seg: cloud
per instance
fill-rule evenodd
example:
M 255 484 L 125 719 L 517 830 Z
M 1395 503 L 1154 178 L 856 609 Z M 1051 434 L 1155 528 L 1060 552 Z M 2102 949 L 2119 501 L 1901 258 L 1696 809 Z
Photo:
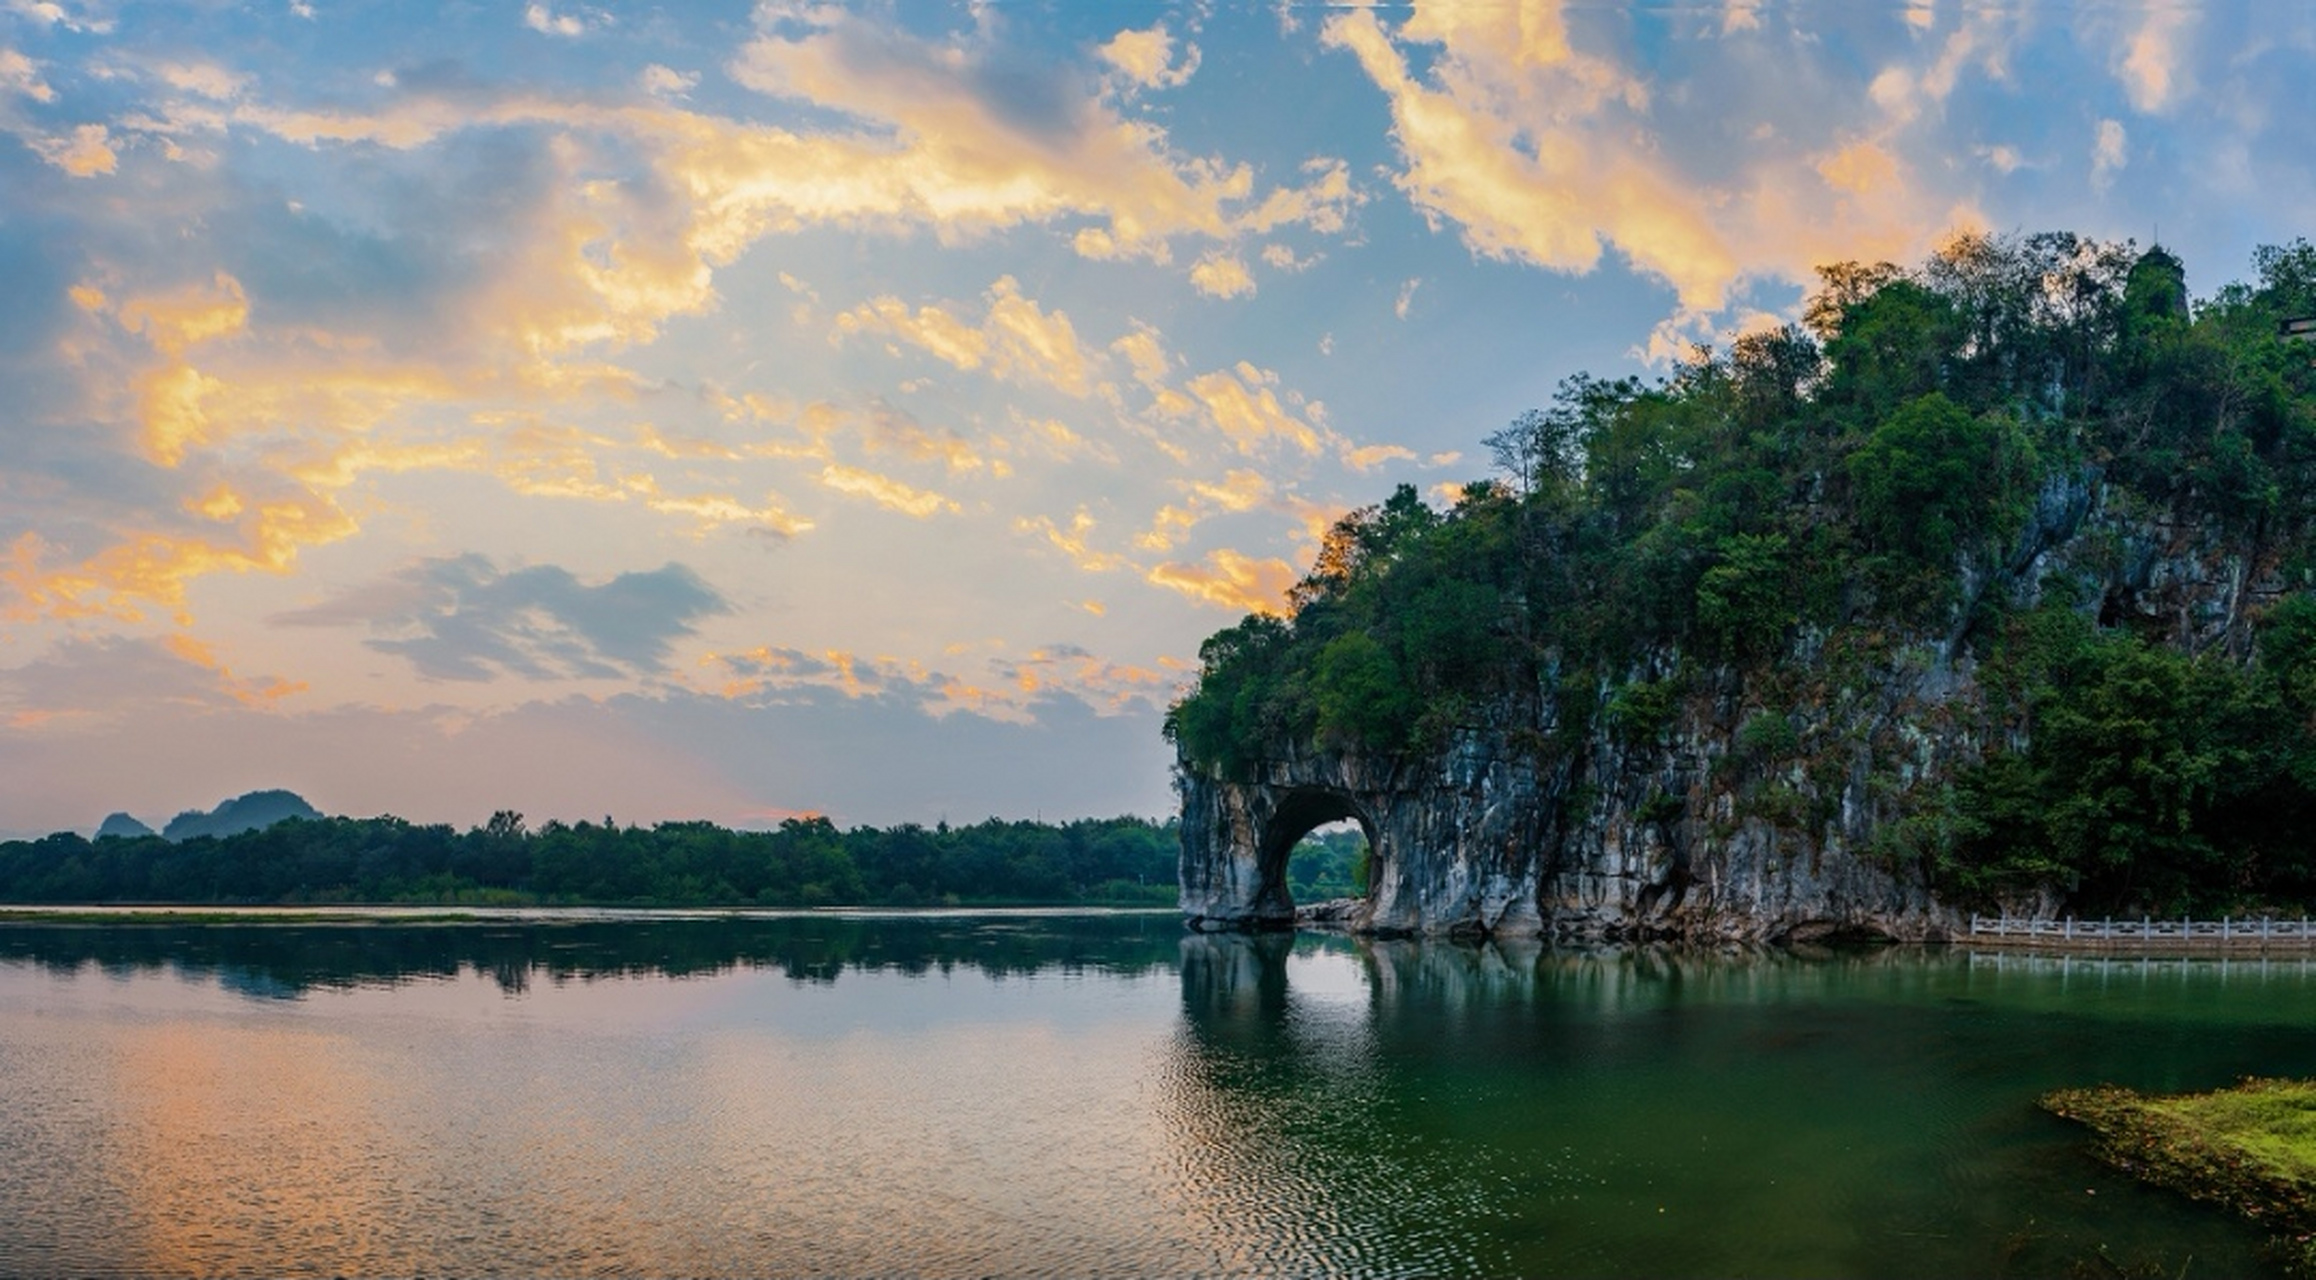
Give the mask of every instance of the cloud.
M 713 213 L 724 228 L 712 241 L 733 247 L 766 233 L 816 222 L 930 225 L 944 241 L 1023 224 L 1093 218 L 1071 237 L 1080 254 L 1167 261 L 1177 237 L 1229 240 L 1293 221 L 1321 230 L 1338 227 L 1352 196 L 1338 169 L 1323 170 L 1304 185 L 1259 193 L 1251 166 L 1178 154 L 1158 125 L 1122 115 L 1072 68 L 1033 63 L 969 37 L 927 41 L 832 7 L 812 11 L 800 35 L 768 32 L 745 47 L 729 67 L 735 81 L 768 95 L 811 103 L 861 122 L 860 133 L 804 138 L 776 130 L 704 129 L 672 168 L 686 180 L 720 194 Z
M 1190 280 L 1199 292 L 1211 297 L 1226 298 L 1255 293 L 1256 285 L 1243 260 L 1236 256 L 1218 251 L 1210 251 L 1199 259 L 1191 269 Z
M 0 670 L 0 728 L 49 730 L 134 722 L 163 708 L 200 710 L 267 709 L 307 689 L 305 684 L 271 676 L 241 677 L 216 658 L 209 646 L 189 635 L 178 633 L 155 636 L 69 637 L 32 662 Z
M 310 607 L 277 614 L 268 620 L 278 626 L 315 627 L 360 626 L 373 633 L 366 646 L 407 659 L 422 676 L 440 680 L 481 681 L 509 675 L 535 680 L 609 679 L 663 672 L 675 641 L 693 635 L 695 620 L 731 611 L 725 599 L 687 567 L 672 562 L 658 570 L 626 572 L 592 586 L 556 565 L 536 565 L 501 571 L 487 556 L 469 554 L 422 561 L 378 581 Z
M 1163 711 L 1178 677 L 1169 671 L 1109 661 L 1073 644 L 1036 647 L 1022 657 L 990 656 L 987 677 L 973 678 L 890 657 L 871 657 L 840 650 L 812 652 L 777 645 L 706 656 L 701 665 L 717 673 L 711 687 L 720 698 L 761 703 L 788 699 L 798 693 L 832 692 L 852 700 L 881 700 L 908 706 L 935 720 L 962 713 L 1018 724 L 1034 723 L 1041 705 L 1059 693 L 1108 716 Z
M 1074 514 L 1070 526 L 1065 530 L 1048 516 L 1018 517 L 1014 526 L 1017 532 L 1035 534 L 1066 555 L 1076 567 L 1085 572 L 1109 572 L 1133 567 L 1123 555 L 1092 548 L 1089 537 L 1098 522 L 1081 506 Z
M 1345 464 L 1357 471 L 1370 472 L 1391 461 L 1414 461 L 1418 455 L 1412 450 L 1401 445 L 1382 444 L 1353 448 L 1346 447 L 1342 456 Z
M 2010 175 L 2025 166 L 2025 160 L 2015 147 L 2005 144 L 1976 148 L 1973 153 L 1982 157 L 1998 174 Z
M 1240 612 L 1281 613 L 1287 591 L 1299 577 L 1294 567 L 1277 558 L 1257 559 L 1224 547 L 1209 553 L 1200 563 L 1165 562 L 1146 572 L 1146 580 L 1205 604 Z
M 2000 69 L 2006 49 L 1994 17 L 1976 18 L 1913 61 L 1886 68 L 1866 97 L 1878 109 L 1821 112 L 1792 119 L 1792 131 L 1762 127 L 1736 135 L 1726 125 L 1731 113 L 1778 109 L 1729 100 L 1737 85 L 1661 81 L 1582 49 L 1563 5 L 1547 1 L 1519 6 L 1419 4 L 1395 31 L 1373 9 L 1337 14 L 1323 28 L 1326 46 L 1348 52 L 1388 102 L 1400 165 L 1392 181 L 1435 228 L 1452 229 L 1475 256 L 1571 273 L 1590 272 L 1609 249 L 1674 290 L 1684 323 L 1722 310 L 1759 278 L 1808 283 L 1816 263 L 1853 256 L 1907 258 L 1970 217 L 1968 202 L 1927 189 L 1900 136 L 1945 98 L 1968 66 Z M 1731 58 L 1758 60 L 1757 41 L 1735 41 Z M 1816 94 L 1831 91 L 1814 75 L 1800 82 Z
M 865 498 L 881 506 L 918 519 L 928 518 L 943 511 L 954 513 L 960 510 L 959 504 L 939 493 L 914 487 L 896 479 L 863 469 L 833 462 L 824 467 L 819 477 L 821 483 L 831 490 L 845 495 Z
M 251 81 L 251 77 L 210 62 L 164 62 L 155 67 L 155 73 L 170 87 L 216 101 L 229 101 L 240 96 Z
M 1276 391 L 1277 374 L 1241 360 L 1232 370 L 1217 370 L 1189 380 L 1184 388 L 1205 410 L 1214 426 L 1243 454 L 1260 453 L 1271 441 L 1282 441 L 1309 455 L 1321 450 L 1321 436 L 1317 428 L 1283 406 Z
M 550 430 L 540 419 L 562 407 L 629 403 L 651 389 L 618 360 L 658 339 L 670 321 L 717 307 L 716 274 L 758 238 L 826 225 L 877 233 L 927 227 L 944 242 L 1017 226 L 1100 231 L 1115 252 L 1164 260 L 1183 237 L 1232 244 L 1279 227 L 1337 230 L 1355 198 L 1343 163 L 1321 157 L 1274 185 L 1245 163 L 1185 154 L 1077 67 L 1024 64 L 983 33 L 917 38 L 831 10 L 800 27 L 773 22 L 733 66 L 750 86 L 816 110 L 811 132 L 702 113 L 665 100 L 693 81 L 647 69 L 621 94 L 556 95 L 406 67 L 359 94 L 324 103 L 270 98 L 244 73 L 195 59 L 166 64 L 135 85 L 158 96 L 134 114 L 137 139 L 174 153 L 253 133 L 324 154 L 361 151 L 347 194 L 365 217 L 334 220 L 187 165 L 164 170 L 194 232 L 163 261 L 115 254 L 69 285 L 99 327 L 76 339 L 93 357 L 41 365 L 93 453 L 126 444 L 150 491 L 78 531 L 18 548 L 37 571 L 0 608 L 121 611 L 147 588 L 173 606 L 201 572 L 291 568 L 300 549 L 349 535 L 380 512 L 367 482 L 414 470 L 485 471 L 522 495 L 635 505 L 705 530 L 746 525 L 783 537 L 812 527 L 761 486 L 630 467 L 605 433 Z M 1067 313 L 1041 306 L 1004 275 L 973 305 L 904 305 L 888 295 L 845 313 L 844 323 L 964 369 L 1079 398 L 1096 395 L 1108 354 L 1082 343 Z M 815 457 L 822 486 L 912 512 L 956 508 L 948 499 L 831 453 L 825 418 L 856 426 L 865 453 L 1000 473 L 1009 447 L 1086 460 L 1109 455 L 1067 427 L 984 441 L 920 423 L 883 402 L 796 421 L 803 438 L 745 452 L 745 458 Z M 1314 432 L 1317 408 L 1218 370 L 1193 395 L 1160 370 L 1149 411 L 1163 417 L 1205 416 L 1227 431 Z M 161 519 L 225 475 L 250 499 L 225 539 L 214 522 Z M 93 174 L 121 142 L 111 131 L 47 149 L 53 163 Z M 0 67 L 20 96 L 49 91 L 38 64 L 18 54 Z M 596 11 L 539 5 L 532 24 L 562 29 Z M 7 544 L 53 518 L 23 510 Z M 1142 373 L 1147 354 L 1131 341 L 1121 353 Z M 1167 74 L 1190 65 L 1177 40 Z
M 104 124 L 81 124 L 68 134 L 52 136 L 30 136 L 25 139 L 32 150 L 48 163 L 76 178 L 87 178 L 116 172 L 118 155 L 111 145 L 111 135 Z
M 1146 30 L 1124 30 L 1096 50 L 1102 60 L 1136 86 L 1153 89 L 1174 88 L 1186 84 L 1200 63 L 1200 52 L 1196 45 L 1185 42 L 1181 62 L 1175 62 L 1172 37 L 1161 22 Z
M 44 103 L 55 101 L 55 91 L 40 77 L 39 64 L 14 48 L 0 46 L 0 92 L 10 93 Z
M 1274 490 L 1271 482 L 1259 472 L 1249 469 L 1233 469 L 1219 481 L 1192 480 L 1180 482 L 1188 497 L 1184 503 L 1164 506 L 1157 513 L 1150 528 L 1136 539 L 1137 545 L 1145 549 L 1163 552 L 1172 549 L 1192 527 L 1207 516 L 1217 512 L 1241 512 L 1253 509 L 1273 496 Z
M 550 5 L 534 2 L 525 6 L 524 25 L 535 32 L 566 38 L 577 38 L 593 30 L 612 25 L 615 20 L 610 13 L 584 7 L 559 13 Z
M 699 74 L 680 72 L 661 64 L 654 63 L 647 65 L 638 77 L 637 82 L 642 91 L 657 97 L 681 97 L 697 86 L 700 80 Z
M 2095 188 L 2103 188 L 2112 182 L 2114 175 L 2128 164 L 2128 138 L 2126 129 L 2121 122 L 2111 119 L 2103 119 L 2098 122 L 2092 153 L 2092 182 Z
M 1402 285 L 1396 297 L 1393 307 L 1395 317 L 1404 321 L 1409 317 L 1413 298 L 1423 282 L 1420 277 L 1407 279 Z
M 2185 44 L 2196 15 L 2192 5 L 2159 3 L 2148 6 L 2141 24 L 2129 34 L 2120 51 L 2114 70 L 2135 110 L 2148 114 L 2161 113 L 2181 99 L 2187 89 L 2184 64 Z
M 890 294 L 876 298 L 839 314 L 834 321 L 838 335 L 881 334 L 910 344 L 963 371 L 983 370 L 1018 384 L 1050 387 L 1073 396 L 1085 396 L 1091 389 L 1093 358 L 1082 347 L 1067 313 L 1044 311 L 1036 301 L 1022 296 L 1018 281 L 1009 275 L 1000 277 L 984 296 L 985 310 L 979 321 L 966 321 L 950 308 L 930 304 L 913 310 Z

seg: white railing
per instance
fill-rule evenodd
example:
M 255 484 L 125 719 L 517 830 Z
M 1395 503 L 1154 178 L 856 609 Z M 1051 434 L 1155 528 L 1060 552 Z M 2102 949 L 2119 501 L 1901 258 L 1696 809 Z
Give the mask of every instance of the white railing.
M 2001 916 L 1991 917 L 1972 915 L 1968 935 L 1972 939 L 2073 943 L 2146 942 L 2192 945 L 2264 945 L 2272 943 L 2316 945 L 2316 922 L 2304 917 L 2297 919 L 2258 918 L 2207 920 L 2141 918 L 2124 920 L 2045 919 Z

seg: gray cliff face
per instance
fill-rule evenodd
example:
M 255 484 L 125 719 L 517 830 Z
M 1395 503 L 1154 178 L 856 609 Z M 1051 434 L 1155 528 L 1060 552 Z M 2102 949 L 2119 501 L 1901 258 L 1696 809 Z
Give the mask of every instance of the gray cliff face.
M 1269 761 L 1260 779 L 1240 783 L 1183 770 L 1182 909 L 1197 928 L 1287 927 L 1296 917 L 1283 876 L 1289 850 L 1312 826 L 1349 817 L 1363 826 L 1372 850 L 1370 894 L 1343 923 L 1366 933 L 1765 940 L 1860 930 L 1912 938 L 1939 936 L 1954 922 L 1914 876 L 1862 855 L 1887 804 L 1876 792 L 1888 783 L 1865 746 L 1822 793 L 1809 777 L 1762 780 L 1722 764 L 1739 750 L 1711 707 L 1701 705 L 1647 744 L 1629 745 L 1603 729 L 1572 751 L 1555 751 L 1533 730 L 1476 727 L 1459 731 L 1437 755 L 1387 762 L 1348 752 L 1300 752 Z M 1938 767 L 1939 744 L 1890 730 L 1885 748 L 1915 753 L 1916 774 Z M 1840 733 L 1873 732 L 1877 716 L 1843 722 Z
M 1433 753 L 1386 758 L 1300 743 L 1275 743 L 1252 779 L 1229 780 L 1180 763 L 1182 911 L 1198 929 L 1291 927 L 1296 915 L 1284 881 L 1288 851 L 1312 827 L 1346 818 L 1359 822 L 1372 848 L 1371 893 L 1341 921 L 1360 933 L 1785 941 L 1848 933 L 1928 940 L 1948 935 L 1962 918 L 1930 892 L 1925 859 L 1944 837 L 1946 784 L 1994 744 L 2022 747 L 2024 728 L 1995 716 L 1965 648 L 1962 622 L 1989 592 L 2022 606 L 2057 587 L 2104 620 L 2166 627 L 2185 648 L 2249 652 L 2250 616 L 2281 590 L 2272 568 L 2206 528 L 2170 524 L 2152 512 L 2112 509 L 2095 477 L 2076 476 L 2049 485 L 2006 561 L 1969 567 L 1951 627 L 1898 644 L 1804 631 L 1773 678 L 1721 669 L 1683 683 L 1680 699 L 1644 718 L 1576 714 L 1549 676 L 1531 697 L 1498 699 Z M 1622 684 L 1627 690 L 1671 675 L 1681 655 L 1643 654 Z M 2015 910 L 2047 914 L 2055 899 L 2048 893 L 2021 899 Z

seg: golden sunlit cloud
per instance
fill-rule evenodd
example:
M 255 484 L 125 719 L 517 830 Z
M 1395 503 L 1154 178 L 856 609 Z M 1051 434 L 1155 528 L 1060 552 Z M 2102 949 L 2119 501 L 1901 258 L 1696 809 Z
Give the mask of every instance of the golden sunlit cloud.
M 1391 461 L 1413 461 L 1418 457 L 1414 451 L 1403 446 L 1386 444 L 1344 449 L 1342 456 L 1344 463 L 1357 471 L 1369 472 Z
M 1190 380 L 1185 388 L 1206 411 L 1215 427 L 1242 453 L 1254 454 L 1272 441 L 1283 441 L 1308 454 L 1320 452 L 1321 435 L 1311 424 L 1287 411 L 1275 391 L 1277 374 L 1242 361 L 1231 371 L 1218 370 Z
M 1207 515 L 1216 512 L 1241 512 L 1250 510 L 1270 497 L 1273 491 L 1271 482 L 1258 472 L 1248 469 L 1233 469 L 1219 482 L 1193 480 L 1182 483 L 1190 496 L 1187 502 L 1163 506 L 1154 517 L 1151 527 L 1136 539 L 1136 545 L 1147 550 L 1162 552 L 1172 549 L 1192 527 Z
M 1073 243 L 1087 257 L 1168 260 L 1170 239 L 1186 235 L 1225 241 L 1294 221 L 1325 232 L 1337 228 L 1352 194 L 1331 168 L 1301 188 L 1280 188 L 1257 201 L 1252 169 L 1174 154 L 1162 128 L 1125 117 L 1096 97 L 1070 103 L 1060 131 L 1031 127 L 980 95 L 974 51 L 953 43 L 920 40 L 833 7 L 811 11 L 806 32 L 793 38 L 768 33 L 745 47 L 728 69 L 736 81 L 761 93 L 813 103 L 874 125 L 860 136 L 802 139 L 771 129 L 709 138 L 672 168 L 717 193 L 722 233 L 707 238 L 724 253 L 763 234 L 819 221 L 925 223 L 946 239 L 1065 217 L 1102 219 L 1079 230 Z M 1149 44 L 1131 41 L 1115 55 L 1147 70 Z
M 163 293 L 135 295 L 123 301 L 116 314 L 124 329 L 146 336 L 159 351 L 175 356 L 191 345 L 240 332 L 246 327 L 250 308 L 242 284 L 232 276 L 220 270 L 207 282 L 188 285 Z M 103 293 L 90 289 L 94 301 L 101 304 Z
M 1089 537 L 1096 525 L 1095 519 L 1083 507 L 1074 514 L 1069 528 L 1063 529 L 1049 517 L 1020 517 L 1015 522 L 1015 531 L 1038 535 L 1065 554 L 1080 569 L 1087 572 L 1107 572 L 1133 567 L 1123 556 L 1094 549 L 1089 544 Z
M 1805 147 L 1758 130 L 1734 182 L 1700 183 L 1648 143 L 1650 99 L 1638 78 L 1575 48 L 1560 3 L 1532 1 L 1514 7 L 1421 3 L 1395 33 L 1370 10 L 1336 16 L 1323 29 L 1327 44 L 1351 53 L 1391 104 L 1394 137 L 1405 163 L 1394 182 L 1435 225 L 1452 226 L 1478 255 L 1576 273 L 1591 271 L 1609 246 L 1677 291 L 1680 313 L 1647 346 L 1652 360 L 1678 351 L 1666 333 L 1697 334 L 1717 328 L 1711 318 L 1749 276 L 1808 281 L 1815 263 L 1846 258 L 1905 258 L 1923 249 L 1944 229 L 1977 223 L 1968 206 L 1924 191 L 1885 133 L 1908 125 L 1952 93 L 1964 68 L 1979 64 L 2000 75 L 2006 47 L 1995 16 L 1974 15 L 1937 47 L 1927 65 L 1885 67 L 1870 95 L 1886 117 L 1882 130 Z M 1437 45 L 1424 74 L 1413 70 L 1400 45 Z M 1745 7 L 1738 28 L 1756 15 Z
M 935 492 L 916 488 L 886 476 L 837 463 L 830 463 L 821 472 L 819 478 L 822 484 L 835 492 L 867 499 L 887 508 L 921 520 L 943 511 L 956 512 L 961 509 L 957 503 Z
M 162 643 L 170 652 L 186 662 L 214 673 L 222 689 L 239 704 L 251 707 L 269 707 L 288 697 L 309 691 L 308 683 L 273 677 L 250 679 L 239 677 L 216 656 L 209 645 L 181 632 L 162 636 Z
M 1173 51 L 1173 38 L 1161 22 L 1146 30 L 1125 30 L 1097 49 L 1099 56 L 1135 86 L 1154 89 L 1176 88 L 1186 83 L 1200 64 L 1200 52 L 1197 46 L 1186 42 L 1181 60 L 1177 64 Z
M 994 283 L 986 296 L 987 310 L 983 320 L 969 324 L 945 308 L 927 305 L 912 311 L 896 297 L 879 297 L 836 316 L 838 335 L 880 333 L 913 345 L 964 371 L 987 369 L 994 376 L 1027 385 L 1048 386 L 1077 397 L 1090 391 L 1090 357 L 1082 348 L 1066 313 L 1043 311 L 1035 301 L 1022 296 L 1017 280 L 1006 275 Z
M 1169 562 L 1151 568 L 1145 575 L 1149 582 L 1170 589 L 1203 603 L 1240 612 L 1282 613 L 1286 592 L 1298 578 L 1294 567 L 1277 558 L 1256 559 L 1226 548 L 1209 553 L 1200 564 Z
M 302 548 L 336 541 L 355 532 L 354 522 L 328 500 L 302 491 L 260 501 L 220 488 L 203 501 L 203 513 L 226 527 L 222 534 L 137 532 L 89 557 L 63 565 L 49 565 L 51 546 L 34 533 L 22 534 L 11 544 L 7 566 L 0 576 L 10 598 L 0 609 L 0 617 L 62 619 L 106 615 L 133 622 L 143 617 L 138 601 L 178 606 L 190 581 L 212 573 L 287 572 Z
M 1211 250 L 1199 259 L 1190 272 L 1191 282 L 1201 293 L 1211 297 L 1225 298 L 1249 295 L 1255 292 L 1256 284 L 1243 261 L 1237 256 Z

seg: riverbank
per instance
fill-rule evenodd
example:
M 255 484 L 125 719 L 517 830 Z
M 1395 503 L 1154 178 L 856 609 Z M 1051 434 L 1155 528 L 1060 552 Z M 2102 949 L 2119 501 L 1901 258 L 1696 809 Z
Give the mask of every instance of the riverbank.
M 2153 1095 L 2111 1085 L 2054 1091 L 2037 1100 L 2046 1111 L 2089 1127 L 2096 1136 L 2096 1156 L 2144 1181 L 2225 1206 L 2274 1232 L 2276 1251 L 2292 1275 L 2316 1276 L 2316 1080 L 2248 1079 L 2234 1088 L 2187 1095 Z

